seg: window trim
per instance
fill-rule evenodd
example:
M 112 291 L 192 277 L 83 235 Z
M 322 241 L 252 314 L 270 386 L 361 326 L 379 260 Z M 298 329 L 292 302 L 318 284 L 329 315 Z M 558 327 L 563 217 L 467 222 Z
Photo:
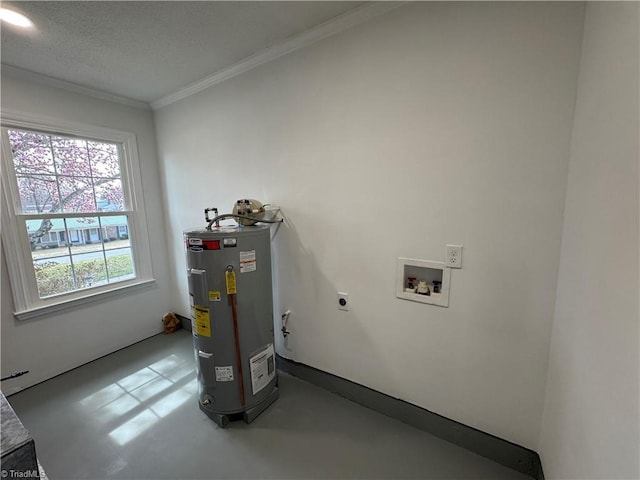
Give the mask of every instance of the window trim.
M 48 117 L 1 109 L 0 114 L 1 129 L 8 128 L 26 129 L 56 134 L 74 136 L 119 144 L 122 150 L 121 179 L 128 204 L 127 215 L 130 222 L 129 227 L 136 274 L 136 278 L 89 289 L 82 289 L 42 299 L 38 295 L 30 249 L 24 243 L 26 227 L 21 220 L 27 215 L 21 213 L 20 197 L 17 193 L 11 150 L 6 137 L 2 134 L 0 166 L 3 172 L 1 176 L 2 194 L 2 227 L 0 231 L 14 302 L 14 315 L 19 320 L 26 320 L 81 305 L 91 301 L 130 291 L 154 282 L 147 222 L 143 194 L 142 178 L 136 136 L 132 133 L 96 126 L 60 120 Z M 61 212 L 56 216 L 66 216 Z

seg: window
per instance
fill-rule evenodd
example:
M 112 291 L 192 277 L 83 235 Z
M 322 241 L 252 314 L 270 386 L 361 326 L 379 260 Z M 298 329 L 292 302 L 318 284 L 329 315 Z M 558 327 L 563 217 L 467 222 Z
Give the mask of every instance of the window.
M 133 135 L 104 129 L 70 125 L 56 126 L 51 122 L 34 122 L 3 116 L 2 134 L 3 168 L 3 223 L 10 227 L 1 229 L 18 318 L 27 318 L 90 299 L 95 295 L 116 292 L 124 288 L 152 281 L 148 239 L 144 212 L 140 207 L 141 182 L 137 160 L 135 139 Z

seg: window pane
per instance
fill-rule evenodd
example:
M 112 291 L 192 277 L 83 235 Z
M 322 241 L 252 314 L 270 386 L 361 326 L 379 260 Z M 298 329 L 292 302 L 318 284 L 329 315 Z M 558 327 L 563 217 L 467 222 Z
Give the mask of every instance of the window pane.
M 49 136 L 45 134 L 16 130 L 7 130 L 12 152 L 15 171 L 17 175 L 25 175 L 55 173 L 52 154 L 50 145 Z
M 97 217 L 86 217 L 84 218 L 68 218 L 65 223 L 69 232 L 71 251 L 73 255 L 81 253 L 103 251 L 102 240 L 102 233 L 100 227 L 100 219 Z
M 67 242 L 67 236 L 64 219 L 60 218 L 52 219 L 35 219 L 26 221 L 27 230 L 32 252 L 32 257 L 38 291 L 41 298 L 73 291 L 75 286 Z
M 105 247 L 107 250 L 127 247 L 131 247 L 129 236 L 128 220 L 126 216 L 111 216 L 107 217 L 102 217 L 101 222 Z
M 76 255 L 72 255 L 75 276 L 77 288 L 84 288 L 101 285 L 107 283 L 107 278 L 104 254 L 101 250 L 96 252 L 82 253 Z
M 65 212 L 79 213 L 84 212 L 93 212 L 97 211 L 93 189 L 90 178 L 82 177 L 59 177 L 60 194 L 62 198 L 62 210 Z
M 73 138 L 51 136 L 51 143 L 57 174 L 64 176 L 78 176 L 91 177 L 91 171 L 88 158 L 87 145 L 87 141 Z
M 95 185 L 95 191 L 97 202 L 97 211 L 124 211 L 124 196 L 122 188 L 122 184 L 120 179 L 94 179 Z
M 26 221 L 27 233 L 32 252 L 37 252 L 41 250 L 48 250 L 39 257 L 57 255 L 49 250 L 60 247 L 67 247 L 67 236 L 65 230 L 64 218 L 55 218 L 53 219 L 35 219 Z M 64 248 L 64 254 L 69 253 Z M 61 256 L 61 253 L 56 254 Z
M 87 143 L 92 172 L 92 176 L 98 178 L 113 178 L 120 177 L 120 160 L 117 145 L 113 144 L 88 141 Z
M 32 175 L 28 176 L 17 176 L 18 189 L 23 213 L 47 213 L 59 211 L 59 193 L 56 181 L 56 177 L 51 175 Z
M 69 237 L 72 245 L 90 245 L 96 243 L 100 244 L 102 240 L 102 236 L 100 232 L 100 221 L 98 217 L 83 217 L 79 218 L 66 218 L 66 227 L 69 233 Z
M 106 251 L 106 260 L 110 282 L 126 280 L 135 277 L 135 273 L 132 252 L 131 248 L 124 248 L 120 249 L 115 249 Z
M 74 290 L 75 288 L 74 280 L 69 256 L 61 256 L 63 257 L 48 258 L 37 260 L 34 259 L 34 267 L 39 295 L 42 298 L 64 293 Z

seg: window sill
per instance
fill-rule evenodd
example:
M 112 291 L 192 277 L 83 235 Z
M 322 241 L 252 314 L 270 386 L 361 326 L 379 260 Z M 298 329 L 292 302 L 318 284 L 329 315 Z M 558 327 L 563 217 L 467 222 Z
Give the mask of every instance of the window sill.
M 151 278 L 137 281 L 113 288 L 105 291 L 92 293 L 84 296 L 66 300 L 62 300 L 56 303 L 36 307 L 22 311 L 14 312 L 16 319 L 20 321 L 33 319 L 59 312 L 76 308 L 82 305 L 115 297 L 141 290 L 155 284 L 155 279 Z

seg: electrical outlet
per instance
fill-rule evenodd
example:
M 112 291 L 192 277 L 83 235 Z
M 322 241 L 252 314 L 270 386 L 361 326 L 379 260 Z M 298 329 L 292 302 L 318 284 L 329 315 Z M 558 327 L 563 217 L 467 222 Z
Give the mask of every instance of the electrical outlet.
M 339 292 L 337 293 L 338 303 L 338 308 L 339 310 L 348 311 L 349 309 L 349 296 L 347 293 Z
M 446 256 L 446 265 L 451 268 L 462 268 L 462 251 L 463 247 L 460 245 L 447 245 L 446 247 L 447 251 Z

